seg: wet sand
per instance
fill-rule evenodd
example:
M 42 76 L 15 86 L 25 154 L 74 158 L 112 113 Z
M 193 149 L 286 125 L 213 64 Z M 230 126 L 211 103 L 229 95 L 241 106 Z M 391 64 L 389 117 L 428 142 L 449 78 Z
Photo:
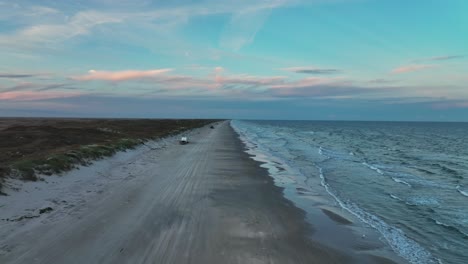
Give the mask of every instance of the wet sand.
M 322 208 L 321 211 L 331 219 L 336 222 L 340 224 L 349 225 L 347 224 L 352 224 L 352 221 L 349 220 L 342 216 L 327 209 Z
M 0 252 L 0 263 L 393 263 L 388 259 L 369 255 L 358 257 L 347 254 L 340 250 L 310 239 L 315 231 L 314 226 L 306 222 L 305 213 L 284 197 L 282 188 L 275 186 L 266 169 L 262 168 L 244 152 L 244 146 L 227 121 L 211 129 L 207 127 L 195 130 L 190 137 L 191 143 L 183 146 L 176 144 L 165 149 L 154 150 L 146 152 L 132 162 L 118 165 L 108 172 L 108 177 L 116 177 L 120 174 L 132 173 L 132 177 L 122 181 L 93 196 L 93 202 L 80 205 L 65 215 L 57 218 L 58 211 L 43 216 L 28 228 L 28 222 L 23 222 L 20 226 L 7 226 L 20 230 L 0 240 L 0 248 L 8 248 Z M 337 226 L 345 223 L 340 216 L 323 211 L 338 222 Z M 339 230 L 330 232 L 329 236 L 340 236 Z

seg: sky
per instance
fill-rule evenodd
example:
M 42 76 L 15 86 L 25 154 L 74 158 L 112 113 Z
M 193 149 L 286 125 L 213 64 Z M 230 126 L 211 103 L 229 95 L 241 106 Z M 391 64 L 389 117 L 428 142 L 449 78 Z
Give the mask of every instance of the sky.
M 186 0 L 78 0 L 72 1 L 50 0 L 0 0 L 0 116 L 83 117 L 196 118 L 325 120 L 468 121 L 468 0 Z

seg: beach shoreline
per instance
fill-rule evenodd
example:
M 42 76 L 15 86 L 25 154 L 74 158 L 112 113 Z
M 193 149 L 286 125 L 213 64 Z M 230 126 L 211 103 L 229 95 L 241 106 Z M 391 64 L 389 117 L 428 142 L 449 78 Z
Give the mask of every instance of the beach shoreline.
M 211 129 L 207 126 L 193 130 L 188 135 L 191 142 L 187 145 L 177 145 L 177 139 L 168 140 L 164 147 L 144 150 L 114 161 L 102 160 L 93 165 L 72 172 L 62 178 L 79 180 L 84 175 L 107 178 L 111 183 L 101 183 L 100 187 L 87 192 L 86 188 L 81 191 L 88 195 L 76 201 L 69 200 L 66 206 L 57 206 L 51 201 L 52 210 L 32 219 L 23 219 L 19 221 L 0 221 L 3 233 L 10 233 L 0 239 L 0 262 L 5 263 L 327 263 L 395 263 L 389 259 L 370 254 L 371 249 L 361 250 L 362 254 L 351 255 L 313 239 L 314 225 L 307 221 L 305 212 L 297 207 L 283 195 L 283 188 L 276 186 L 267 169 L 246 152 L 246 147 L 227 120 Z M 343 219 L 331 211 L 326 211 L 327 216 L 336 219 L 336 225 L 345 224 Z M 65 202 L 77 192 L 73 186 L 62 194 Z M 332 237 L 341 234 L 332 230 Z M 50 186 L 61 187 L 50 182 Z M 14 200 L 14 192 L 10 198 Z
M 273 154 L 266 151 L 261 147 L 259 142 L 253 141 L 244 135 L 242 131 L 237 126 L 231 125 L 238 135 L 244 147 L 244 151 L 264 169 L 275 186 L 281 188 L 281 195 L 299 209 L 304 212 L 308 232 L 303 232 L 308 239 L 320 245 L 324 245 L 333 251 L 337 251 L 349 258 L 345 263 L 408 263 L 408 261 L 399 256 L 384 240 L 380 233 L 376 230 L 363 222 L 355 216 L 342 208 L 337 204 L 331 205 L 324 201 L 323 193 L 316 193 L 316 190 L 303 184 L 308 179 L 304 179 L 302 173 L 291 167 L 282 160 Z M 318 189 L 325 189 L 317 181 Z M 326 199 L 332 199 L 331 196 Z

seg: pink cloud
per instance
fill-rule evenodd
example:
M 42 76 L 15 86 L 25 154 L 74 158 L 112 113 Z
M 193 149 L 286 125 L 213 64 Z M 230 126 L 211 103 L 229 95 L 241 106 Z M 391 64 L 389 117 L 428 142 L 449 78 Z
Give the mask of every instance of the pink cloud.
M 215 74 L 215 84 L 210 86 L 210 88 L 218 88 L 222 86 L 223 79 L 222 74 L 223 73 L 225 69 L 222 67 L 218 66 L 217 68 L 216 66 L 214 70 Z
M 153 78 L 168 72 L 172 71 L 172 69 L 156 69 L 152 70 L 141 71 L 137 70 L 115 71 L 102 71 L 90 70 L 87 75 L 77 76 L 72 77 L 71 79 L 79 81 L 86 81 L 99 80 L 117 82 L 125 81 L 142 79 Z
M 192 87 L 198 87 L 202 90 L 197 90 L 197 94 L 233 96 L 238 96 L 248 98 L 254 94 L 258 95 L 259 92 L 268 97 L 269 95 L 282 97 L 287 96 L 333 95 L 337 96 L 341 92 L 349 96 L 348 90 L 355 91 L 359 89 L 347 89 L 351 84 L 343 81 L 338 77 L 329 78 L 321 77 L 313 77 L 289 81 L 287 76 L 263 76 L 241 75 L 222 75 L 226 71 L 221 68 L 214 68 L 215 74 L 214 79 L 198 79 L 179 76 L 178 78 L 161 78 L 170 90 L 179 89 L 184 89 Z M 336 87 L 346 86 L 346 88 L 338 88 Z M 333 85 L 335 88 L 328 88 Z M 190 88 L 187 92 L 191 91 Z M 362 92 L 361 90 L 356 92 Z
M 31 101 L 51 99 L 60 98 L 65 98 L 74 97 L 82 95 L 82 93 L 74 92 L 63 92 L 41 91 L 13 91 L 11 92 L 0 92 L 0 101 Z
M 436 67 L 434 66 L 436 65 L 418 64 L 414 64 L 412 65 L 408 65 L 399 67 L 392 70 L 392 73 L 395 74 L 399 74 L 413 72 L 427 69 Z

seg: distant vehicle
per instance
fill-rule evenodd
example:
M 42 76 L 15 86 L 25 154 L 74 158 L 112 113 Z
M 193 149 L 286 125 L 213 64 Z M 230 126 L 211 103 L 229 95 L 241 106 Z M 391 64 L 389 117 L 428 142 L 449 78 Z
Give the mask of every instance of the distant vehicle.
M 214 126 L 210 126 L 211 129 L 214 129 Z
M 189 142 L 187 137 L 181 137 L 180 141 L 178 142 L 182 145 L 190 143 Z

